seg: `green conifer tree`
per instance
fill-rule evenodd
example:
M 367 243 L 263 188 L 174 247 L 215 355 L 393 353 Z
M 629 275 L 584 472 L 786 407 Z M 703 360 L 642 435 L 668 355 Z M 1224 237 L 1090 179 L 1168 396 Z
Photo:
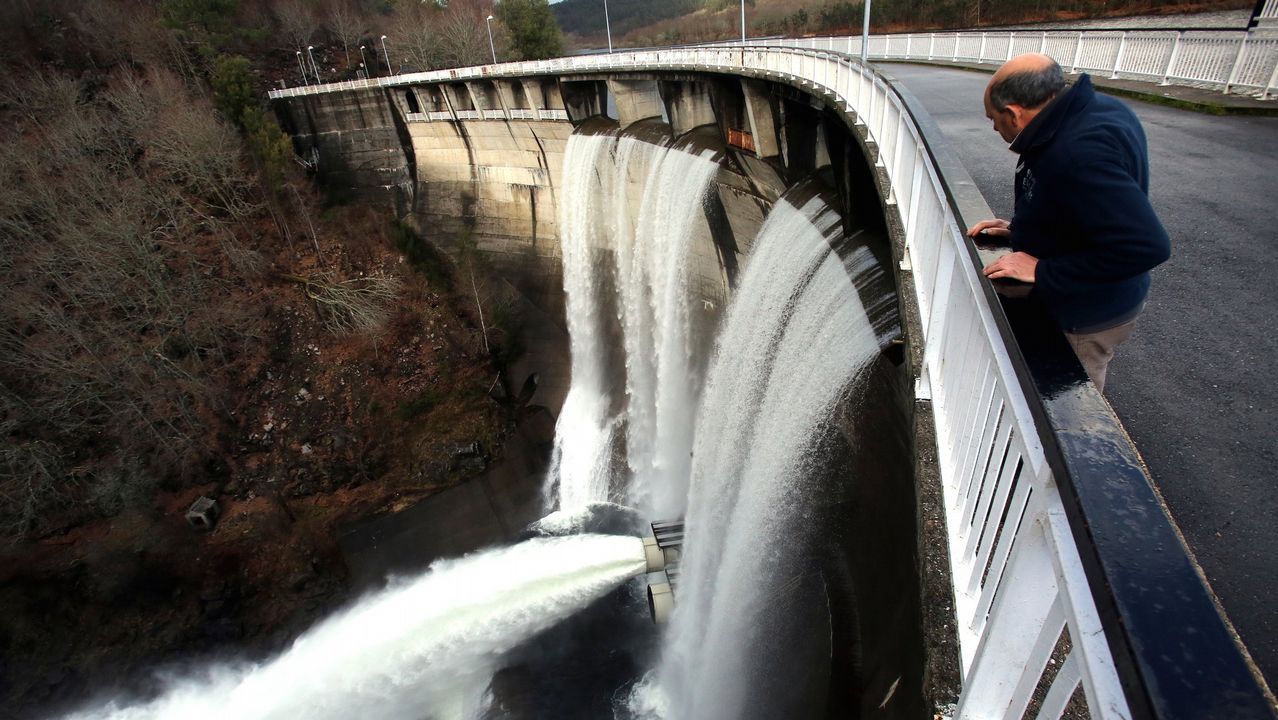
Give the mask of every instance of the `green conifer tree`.
M 545 59 L 560 56 L 564 52 L 560 29 L 546 0 L 504 0 L 497 5 L 497 15 L 509 32 L 516 54 L 523 60 Z

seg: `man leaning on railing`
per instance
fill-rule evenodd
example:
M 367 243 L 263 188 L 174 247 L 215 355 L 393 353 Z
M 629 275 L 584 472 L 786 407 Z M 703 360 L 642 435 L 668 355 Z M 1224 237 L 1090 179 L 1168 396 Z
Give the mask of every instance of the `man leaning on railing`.
M 995 129 L 1020 157 L 1015 176 L 1015 208 L 1012 220 L 993 219 L 979 222 L 967 231 L 971 237 L 1008 241 L 1013 251 L 988 265 L 984 271 L 989 279 L 1013 279 L 1033 284 L 1032 294 L 1040 298 L 1061 327 L 1097 389 L 1103 390 L 1107 368 L 1116 347 L 1128 338 L 1144 305 L 1150 282 L 1149 271 L 1170 257 L 1170 240 L 1148 200 L 1148 161 L 1145 135 L 1135 114 L 1120 101 L 1096 94 L 1086 73 L 1067 89 L 1060 66 L 1048 56 L 1034 53 L 1018 56 L 1002 66 L 988 84 L 984 98 L 985 110 Z

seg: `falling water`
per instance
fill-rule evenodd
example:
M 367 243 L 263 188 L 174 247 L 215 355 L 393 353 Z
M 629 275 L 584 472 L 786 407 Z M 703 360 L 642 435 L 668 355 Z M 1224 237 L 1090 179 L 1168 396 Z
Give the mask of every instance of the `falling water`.
M 572 384 L 556 427 L 556 444 L 549 485 L 551 505 L 568 510 L 610 498 L 612 457 L 615 432 L 624 427 L 627 477 L 618 483 L 628 504 L 660 515 L 679 511 L 685 499 L 695 411 L 695 375 L 690 350 L 688 274 L 691 240 L 697 223 L 704 222 L 703 200 L 719 166 L 713 152 L 655 145 L 626 135 L 572 135 L 565 152 L 565 183 L 560 206 L 560 228 L 572 358 Z M 606 349 L 600 339 L 606 334 L 602 297 L 605 276 L 613 278 L 625 359 L 625 404 L 619 412 L 613 412 Z
M 695 224 L 703 219 L 703 198 L 719 166 L 712 153 L 694 154 L 676 148 L 663 150 L 652 160 L 645 180 L 635 240 L 628 252 L 617 251 L 618 276 L 623 308 L 622 318 L 626 341 L 627 399 L 627 461 L 632 474 L 627 491 L 628 504 L 644 509 L 654 517 L 675 516 L 684 506 L 693 440 L 696 390 L 690 349 L 689 290 L 688 285 L 691 244 Z M 623 142 L 632 147 L 647 144 L 629 138 Z M 619 152 L 621 159 L 634 154 Z
M 572 135 L 565 151 L 562 198 L 558 206 L 567 319 L 571 346 L 571 384 L 556 424 L 556 438 L 547 491 L 558 495 L 546 504 L 569 510 L 608 499 L 610 480 L 610 449 L 617 420 L 610 416 L 610 397 L 603 340 L 605 330 L 600 301 L 600 275 L 596 270 L 603 258 L 603 241 L 607 239 L 604 210 L 600 207 L 605 197 L 601 182 L 611 179 L 611 173 L 596 170 L 602 163 L 610 162 L 613 135 Z
M 649 708 L 669 717 L 705 719 L 750 717 L 751 694 L 767 686 L 758 655 L 784 644 L 768 604 L 785 595 L 784 587 L 801 556 L 812 502 L 816 447 L 829 432 L 834 410 L 855 386 L 856 377 L 877 354 L 886 328 L 891 295 L 878 298 L 867 308 L 848 278 L 860 289 L 882 272 L 870 252 L 862 247 L 842 260 L 829 243 L 841 236 L 838 215 L 817 198 L 798 210 L 783 202 L 774 208 L 760 235 L 722 326 L 697 417 L 695 457 L 686 520 L 687 532 L 680 593 L 663 663 L 655 683 L 641 690 Z
M 397 584 L 368 598 L 303 635 L 284 654 L 259 666 L 214 668 L 202 679 L 177 682 L 161 697 L 146 704 L 122 707 L 115 703 L 74 715 L 75 720 L 189 720 L 230 718 L 263 720 L 376 718 L 380 720 L 415 720 L 458 715 L 460 688 L 482 689 L 500 655 L 593 602 L 645 568 L 641 541 L 630 536 L 574 535 L 565 537 L 533 539 L 514 546 L 433 564 L 423 576 Z

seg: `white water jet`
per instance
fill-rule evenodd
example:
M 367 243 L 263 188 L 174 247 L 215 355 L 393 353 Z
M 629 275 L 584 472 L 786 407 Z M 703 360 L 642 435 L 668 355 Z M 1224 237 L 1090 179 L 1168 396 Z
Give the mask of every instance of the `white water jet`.
M 634 137 L 607 135 L 572 135 L 565 152 L 565 188 L 561 196 L 560 227 L 572 356 L 572 383 L 556 428 L 556 447 L 548 484 L 548 506 L 566 510 L 617 497 L 656 516 L 677 514 L 683 508 L 692 442 L 696 391 L 690 343 L 688 278 L 691 240 L 698 223 L 704 222 L 704 199 L 719 165 L 712 151 L 693 153 L 684 148 L 655 145 Z M 601 293 L 614 290 L 625 358 L 625 406 L 612 415 Z M 614 434 L 624 426 L 627 478 L 611 477 Z M 605 276 L 613 278 L 615 288 L 603 288 Z
M 494 664 L 502 654 L 581 609 L 645 569 L 642 545 L 637 538 L 624 536 L 578 535 L 530 540 L 514 546 L 435 563 L 423 575 L 374 594 L 302 635 L 288 651 L 263 665 L 213 668 L 202 678 L 175 682 L 160 699 L 124 708 L 115 703 L 74 714 L 71 720 L 261 720 L 326 719 L 415 720 L 473 715 Z
M 869 319 L 886 317 L 879 307 L 865 308 L 848 275 L 858 284 L 881 271 L 868 249 L 857 250 L 844 262 L 830 249 L 828 238 L 838 238 L 838 215 L 817 198 L 800 210 L 779 202 L 765 223 L 722 327 L 697 417 L 696 451 L 689 499 L 680 592 L 660 672 L 640 694 L 648 712 L 663 712 L 670 720 L 750 717 L 749 694 L 758 679 L 756 657 L 772 629 L 769 606 L 802 551 L 806 514 L 812 504 L 813 449 L 829 431 L 833 413 L 866 365 L 878 354 L 885 327 L 873 327 Z M 892 300 L 889 294 L 875 304 Z

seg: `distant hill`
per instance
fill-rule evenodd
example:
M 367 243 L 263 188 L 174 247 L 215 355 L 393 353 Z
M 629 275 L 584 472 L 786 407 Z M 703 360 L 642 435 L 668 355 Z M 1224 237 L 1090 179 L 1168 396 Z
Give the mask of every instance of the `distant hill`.
M 1232 9 L 1252 9 L 1255 0 L 873 0 L 871 24 L 873 33 L 962 28 L 1034 22 L 1053 22 L 1138 15 L 1154 15 Z M 613 40 L 617 46 L 665 45 L 740 37 L 738 0 L 607 0 Z M 753 37 L 779 35 L 796 36 L 860 32 L 863 9 L 862 0 L 745 0 L 748 32 Z M 601 45 L 605 30 L 603 0 L 567 0 L 550 6 L 564 32 L 594 46 Z
M 701 8 L 704 3 L 700 0 L 612 0 L 607 4 L 613 37 L 618 38 L 633 30 L 665 20 L 691 13 Z M 581 36 L 603 36 L 605 32 L 604 6 L 602 0 L 562 0 L 564 1 L 550 6 L 564 33 Z

